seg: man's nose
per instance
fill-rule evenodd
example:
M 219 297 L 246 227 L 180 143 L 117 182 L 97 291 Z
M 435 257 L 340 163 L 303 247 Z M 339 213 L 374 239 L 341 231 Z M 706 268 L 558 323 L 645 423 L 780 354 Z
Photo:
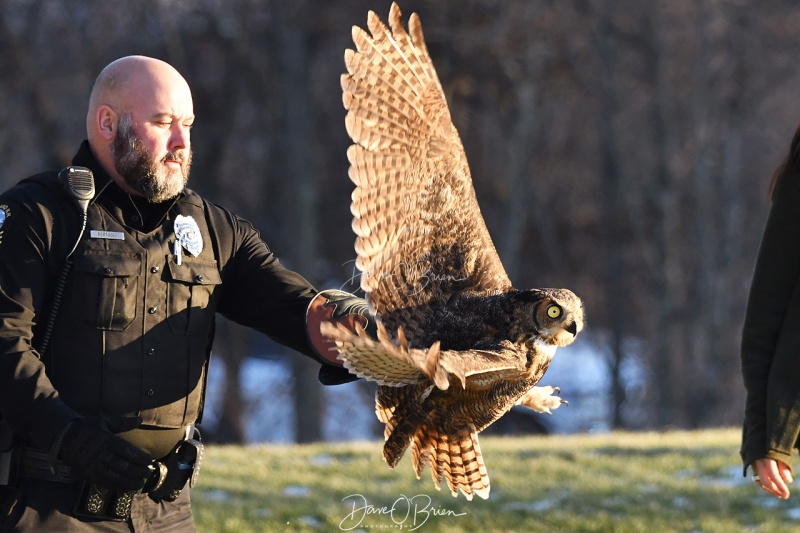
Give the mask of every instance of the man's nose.
M 171 132 L 169 149 L 172 150 L 188 148 L 190 144 L 190 127 L 184 125 L 177 122 L 173 127 Z

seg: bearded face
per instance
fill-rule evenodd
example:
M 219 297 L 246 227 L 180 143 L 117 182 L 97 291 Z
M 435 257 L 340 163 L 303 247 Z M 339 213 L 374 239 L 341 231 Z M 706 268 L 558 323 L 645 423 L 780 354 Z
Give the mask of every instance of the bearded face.
M 172 199 L 182 192 L 188 181 L 192 156 L 191 149 L 170 151 L 160 159 L 145 146 L 134 130 L 131 115 L 125 114 L 120 117 L 116 136 L 111 147 L 112 158 L 117 171 L 131 188 L 139 193 L 149 202 L 157 203 Z M 180 168 L 168 164 L 168 162 L 180 162 Z

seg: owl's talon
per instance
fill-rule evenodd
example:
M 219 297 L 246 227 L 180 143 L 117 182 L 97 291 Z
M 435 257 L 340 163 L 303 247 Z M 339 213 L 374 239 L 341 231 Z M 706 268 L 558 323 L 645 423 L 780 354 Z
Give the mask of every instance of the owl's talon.
M 564 400 L 557 396 L 560 391 L 559 387 L 546 386 L 542 387 L 536 386 L 528 390 L 518 402 L 520 404 L 542 413 L 552 414 L 552 410 L 556 409 L 562 405 L 568 405 L 568 401 Z

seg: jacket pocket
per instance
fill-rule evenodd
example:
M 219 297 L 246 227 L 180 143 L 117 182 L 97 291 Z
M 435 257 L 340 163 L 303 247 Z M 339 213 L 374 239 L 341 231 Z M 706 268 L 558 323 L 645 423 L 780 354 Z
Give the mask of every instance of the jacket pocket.
M 87 251 L 84 255 L 77 257 L 73 266 L 75 273 L 71 308 L 74 319 L 102 330 L 123 331 L 137 318 L 137 295 L 142 269 L 142 255 L 137 253 L 123 254 L 114 254 L 103 252 Z
M 216 261 L 201 260 L 184 256 L 181 265 L 176 264 L 171 256 L 167 261 L 169 272 L 171 278 L 167 285 L 167 321 L 172 332 L 177 334 L 198 335 L 207 335 L 215 314 L 215 305 L 210 304 L 215 291 L 222 282 Z

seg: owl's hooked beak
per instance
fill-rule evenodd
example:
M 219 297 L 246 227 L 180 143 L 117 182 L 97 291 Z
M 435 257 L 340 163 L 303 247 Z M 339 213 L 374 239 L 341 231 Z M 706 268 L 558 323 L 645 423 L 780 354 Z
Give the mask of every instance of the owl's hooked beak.
M 568 325 L 566 325 L 564 329 L 568 332 L 575 336 L 577 335 L 577 325 L 575 321 L 574 321 Z
M 569 345 L 576 339 L 577 335 L 582 329 L 582 323 L 578 320 L 572 320 L 571 322 L 561 325 L 553 336 L 552 341 L 555 344 L 562 347 Z

